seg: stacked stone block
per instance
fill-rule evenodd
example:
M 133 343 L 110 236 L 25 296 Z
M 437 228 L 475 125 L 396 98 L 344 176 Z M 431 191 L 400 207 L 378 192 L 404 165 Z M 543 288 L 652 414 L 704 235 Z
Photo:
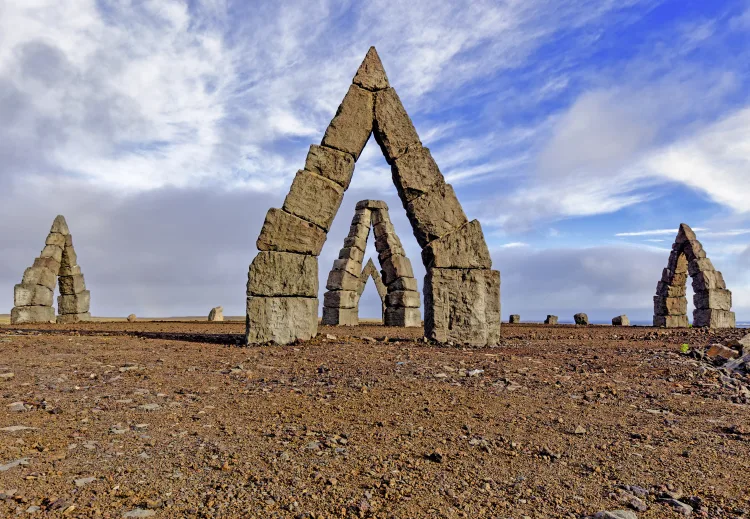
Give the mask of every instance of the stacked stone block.
M 380 273 L 375 266 L 375 265 L 371 257 L 360 274 L 360 283 L 357 292 L 359 300 L 365 289 L 367 281 L 370 277 L 374 283 L 379 296 L 381 300 L 382 314 L 383 321 L 385 322 L 387 288 L 383 282 Z
M 58 215 L 55 219 L 46 240 L 45 245 L 39 257 L 35 259 L 33 265 L 24 272 L 22 282 L 14 287 L 14 307 L 11 312 L 11 322 L 15 324 L 51 322 L 56 319 L 52 307 L 55 284 L 57 280 L 59 288 L 57 323 L 73 323 L 90 319 L 90 293 L 86 288 L 84 278 L 77 260 L 72 238 L 63 215 Z
M 428 149 L 424 147 L 395 90 L 391 87 L 376 51 L 371 47 L 319 145 L 310 148 L 304 170 L 298 173 L 282 209 L 270 209 L 257 243 L 259 251 L 274 254 L 285 253 L 317 259 L 343 194 L 350 182 L 354 166 L 372 132 L 392 169 L 393 179 L 423 253 L 427 274 L 425 281 L 425 336 L 440 341 L 481 346 L 498 343 L 500 320 L 500 273 L 493 270 L 479 222 L 468 221 L 450 185 L 446 183 Z M 292 286 L 282 286 L 279 273 L 265 272 L 274 284 L 272 290 L 261 290 L 248 280 L 247 343 L 288 342 L 315 336 L 317 326 L 312 311 L 315 297 Z M 355 324 L 358 281 L 364 249 L 354 243 L 362 239 L 359 228 L 348 240 L 328 280 L 323 319 L 326 323 Z M 386 286 L 386 324 L 419 325 L 418 296 L 411 266 L 402 254 L 394 253 L 380 260 Z M 386 224 L 383 250 L 396 250 Z M 296 258 L 297 266 L 304 260 Z
M 387 203 L 376 200 L 364 200 L 357 203 L 349 234 L 328 278 L 327 291 L 324 296 L 323 325 L 358 325 L 358 313 L 359 299 L 364 289 L 364 283 L 369 275 L 364 271 L 369 267 L 374 269 L 374 265 L 371 261 L 364 270 L 361 265 L 371 226 L 372 227 L 381 268 L 381 274 L 378 278 L 385 289 L 384 294 L 378 289 L 384 301 L 384 324 L 388 326 L 421 326 L 420 299 L 410 260 L 406 256 L 389 216 Z M 355 278 L 357 272 L 361 273 Z
M 721 272 L 716 271 L 693 230 L 687 224 L 681 224 L 678 234 L 672 249 L 667 267 L 663 270 L 654 299 L 654 326 L 672 328 L 687 327 L 689 323 L 687 312 L 686 283 L 689 275 L 692 279 L 692 285 L 694 293 L 694 304 L 693 323 L 694 327 L 735 328 L 735 314 L 731 312 L 732 294 L 727 288 Z

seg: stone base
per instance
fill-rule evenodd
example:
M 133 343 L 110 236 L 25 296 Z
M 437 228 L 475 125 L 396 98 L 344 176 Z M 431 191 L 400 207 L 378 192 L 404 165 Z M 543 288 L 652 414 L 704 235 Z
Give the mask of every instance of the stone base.
M 500 275 L 499 271 L 476 269 L 446 269 L 430 268 L 425 278 L 424 294 L 425 298 L 425 337 L 444 343 L 452 343 L 479 346 L 495 345 L 499 341 L 500 319 Z
M 516 324 L 520 323 L 521 320 L 520 315 L 516 314 L 512 314 L 509 318 L 509 323 L 512 324 Z
M 61 314 L 57 316 L 56 321 L 59 324 L 68 324 L 73 323 L 91 321 L 91 315 L 88 311 L 84 313 L 72 314 Z
M 679 328 L 685 328 L 689 327 L 689 323 L 687 315 L 672 315 L 670 316 L 654 316 L 653 323 L 654 327 Z
M 736 324 L 735 313 L 730 311 L 718 310 L 712 310 L 696 309 L 694 312 L 694 321 L 693 326 L 698 327 L 723 328 L 735 328 Z
M 323 313 L 322 324 L 333 326 L 354 326 L 358 325 L 358 308 L 335 308 L 323 307 Z
M 317 334 L 318 321 L 317 316 L 318 298 L 286 297 L 247 297 L 246 328 L 246 344 L 263 344 L 268 343 L 287 344 L 300 340 L 309 340 Z
M 421 327 L 422 323 L 421 314 L 419 308 L 399 307 L 386 307 L 384 315 L 384 326 L 405 327 Z
M 550 315 L 548 315 L 544 322 L 544 324 L 553 325 L 557 325 L 558 323 L 558 316 Z
M 14 307 L 11 312 L 11 324 L 38 323 L 49 323 L 55 321 L 55 310 L 50 306 L 28 306 L 26 307 Z

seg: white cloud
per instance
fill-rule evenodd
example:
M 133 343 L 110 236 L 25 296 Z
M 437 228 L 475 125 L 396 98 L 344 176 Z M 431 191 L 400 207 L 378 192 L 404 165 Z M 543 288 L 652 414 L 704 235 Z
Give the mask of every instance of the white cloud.
M 657 230 L 649 230 L 630 232 L 623 232 L 615 234 L 615 236 L 620 237 L 632 237 L 643 236 L 666 235 L 677 235 L 677 229 L 659 229 Z M 692 228 L 696 232 L 704 231 L 706 229 L 700 228 Z M 663 241 L 662 239 L 657 241 Z

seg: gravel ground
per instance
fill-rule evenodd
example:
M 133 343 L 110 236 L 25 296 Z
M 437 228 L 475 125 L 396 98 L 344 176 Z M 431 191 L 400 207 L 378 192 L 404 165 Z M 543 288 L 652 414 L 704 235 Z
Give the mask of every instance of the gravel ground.
M 439 348 L 421 341 L 421 331 L 367 325 L 354 328 L 321 327 L 318 339 L 287 347 L 239 347 L 243 323 L 157 322 L 101 323 L 0 327 L 0 517 L 309 517 L 584 518 L 604 510 L 630 509 L 638 518 L 707 517 L 750 517 L 750 406 L 740 402 L 734 386 L 720 382 L 721 373 L 680 352 L 683 343 L 700 349 L 715 341 L 741 338 L 746 331 L 658 330 L 642 327 L 503 325 L 501 347 L 490 349 Z

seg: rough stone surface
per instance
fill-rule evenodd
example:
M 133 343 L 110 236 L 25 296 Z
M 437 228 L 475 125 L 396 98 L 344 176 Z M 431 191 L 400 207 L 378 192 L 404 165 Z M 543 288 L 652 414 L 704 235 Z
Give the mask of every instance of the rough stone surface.
M 71 276 L 60 276 L 58 279 L 60 293 L 68 295 L 77 294 L 86 290 L 84 278 L 82 274 Z
M 488 248 L 486 244 L 479 220 L 474 220 L 430 243 L 422 251 L 423 262 L 426 268 L 432 267 L 441 268 L 473 268 L 490 269 L 492 264 Z
M 358 85 L 365 89 L 373 91 L 382 90 L 389 87 L 389 83 L 381 61 L 375 47 L 370 47 L 352 82 Z
M 54 289 L 56 282 L 56 274 L 46 268 L 40 267 L 30 267 L 25 270 L 21 284 L 26 285 L 42 285 L 50 289 Z
M 317 334 L 318 318 L 317 319 L 318 298 L 290 297 L 258 297 L 252 296 L 247 298 L 246 337 L 247 344 L 263 344 L 268 343 L 287 344 L 300 340 L 309 340 Z
M 546 319 L 545 319 L 544 323 L 550 325 L 557 325 L 558 323 L 558 316 L 552 315 L 547 315 Z
M 685 284 L 678 286 L 672 286 L 667 283 L 660 281 L 657 286 L 657 291 L 656 295 L 663 297 L 686 297 L 686 286 Z
M 411 224 L 415 237 L 422 248 L 426 247 L 430 242 L 441 237 L 462 226 L 468 222 L 464 212 L 450 184 L 441 184 L 434 189 L 422 196 L 411 201 L 406 207 L 407 215 Z
M 694 291 L 697 292 L 705 290 L 726 289 L 726 285 L 722 273 L 717 271 L 707 271 L 705 272 L 700 272 L 693 276 L 692 286 Z
M 428 148 L 420 146 L 412 146 L 407 153 L 396 159 L 391 167 L 392 177 L 400 197 L 404 205 L 428 192 L 434 187 L 445 182 L 444 178 L 432 156 Z
M 685 328 L 689 327 L 689 320 L 687 315 L 666 315 L 662 316 L 656 315 L 654 317 L 653 324 L 655 327 L 678 328 Z
M 339 250 L 339 259 L 346 259 L 357 262 L 361 264 L 364 258 L 364 251 L 363 251 L 357 247 L 345 247 Z
M 654 311 L 655 315 L 687 315 L 687 299 L 683 297 L 673 297 L 675 298 L 655 296 L 653 297 L 654 304 Z
M 290 296 L 317 297 L 319 285 L 318 276 L 318 257 L 301 254 L 267 251 L 261 251 L 256 256 L 250 266 L 248 274 L 247 295 L 252 296 Z
M 413 291 L 390 291 L 386 297 L 386 305 L 389 307 L 402 307 L 419 308 L 421 304 L 420 299 L 420 293 Z
M 398 278 L 402 277 L 413 278 L 414 276 L 410 260 L 402 255 L 392 255 L 384 260 L 381 264 L 381 273 L 383 281 L 388 286 Z
M 359 283 L 359 277 L 342 270 L 332 270 L 329 274 L 327 281 L 326 288 L 329 290 L 357 290 Z
M 521 322 L 521 320 L 520 315 L 516 314 L 511 314 L 509 318 L 509 323 L 512 324 L 517 324 Z
M 619 315 L 621 316 L 614 317 L 612 320 L 612 325 L 615 326 L 630 326 L 630 322 L 628 317 L 625 315 Z
M 67 295 L 63 294 L 58 296 L 57 302 L 58 304 L 58 314 L 76 314 L 89 312 L 90 304 L 90 292 L 86 289 L 85 291 L 72 295 Z
M 272 208 L 267 213 L 257 244 L 258 251 L 266 251 L 289 252 L 318 256 L 325 242 L 326 234 L 324 230 L 317 226 L 300 218 L 280 209 Z
M 47 287 L 42 285 L 29 285 L 19 284 L 14 286 L 14 306 L 18 307 L 35 306 L 47 306 L 51 307 L 53 303 L 53 291 Z
M 46 323 L 55 321 L 55 314 L 52 306 L 29 306 L 25 307 L 14 307 L 11 311 L 11 323 L 15 324 L 36 323 Z
M 387 286 L 389 291 L 405 291 L 403 290 L 417 291 L 417 282 L 415 278 L 409 277 L 402 277 L 395 280 Z
M 68 226 L 65 219 L 63 215 L 58 215 L 55 219 L 51 228 L 50 233 L 56 233 L 64 235 L 68 235 L 70 234 Z
M 360 285 L 357 291 L 358 296 L 361 296 L 366 286 L 367 279 L 372 278 L 382 302 L 385 304 L 385 298 L 387 293 L 387 289 L 378 270 L 377 269 L 372 259 L 370 258 L 360 274 Z
M 696 292 L 694 294 L 694 305 L 696 309 L 712 309 L 717 310 L 730 311 L 732 306 L 732 294 L 729 290 L 723 289 L 715 289 Z
M 735 328 L 736 326 L 735 312 L 721 310 L 709 309 L 696 309 L 694 312 L 693 326 L 698 327 L 723 328 Z
M 70 268 L 74 266 L 78 265 L 77 259 L 77 255 L 73 246 L 71 245 L 66 245 L 61 255 L 61 268 Z
M 396 159 L 405 154 L 410 146 L 421 146 L 421 142 L 412 122 L 403 106 L 397 93 L 392 87 L 378 92 L 375 97 L 375 112 L 374 131 L 375 137 L 388 163 L 393 164 Z
M 355 166 L 355 162 L 352 155 L 329 147 L 316 145 L 311 145 L 306 159 L 304 169 L 335 182 L 346 190 L 349 187 Z
M 708 258 L 698 258 L 688 263 L 688 272 L 690 276 L 694 276 L 700 272 L 709 271 L 716 271 L 710 259 Z
M 62 262 L 63 248 L 56 245 L 45 245 L 40 255 L 41 258 L 54 258 L 58 262 Z
M 127 321 L 130 322 L 134 322 L 138 319 L 137 318 L 135 314 L 130 314 L 129 316 L 128 314 Z
M 45 258 L 37 257 L 34 261 L 32 266 L 39 268 L 45 268 L 53 272 L 56 277 L 60 273 L 60 263 L 53 258 Z
M 327 325 L 350 326 L 355 326 L 359 324 L 357 308 L 339 308 L 323 307 L 323 313 L 322 324 Z
M 373 116 L 374 94 L 356 85 L 352 84 L 327 129 L 321 144 L 353 155 L 354 159 L 358 159 L 373 130 Z
M 287 212 L 307 221 L 315 224 L 327 232 L 340 206 L 344 192 L 344 188 L 332 181 L 319 175 L 304 170 L 298 172 L 286 197 L 282 209 Z
M 342 290 L 340 291 L 327 291 L 324 296 L 324 306 L 332 308 L 357 308 L 357 305 L 359 298 L 357 291 Z
M 372 200 L 368 199 L 357 202 L 355 209 L 359 211 L 364 209 L 377 210 L 375 209 L 388 211 L 389 208 L 385 201 L 379 200 Z
M 425 336 L 442 343 L 453 343 L 477 346 L 486 346 L 499 335 L 499 272 L 479 269 L 443 269 L 431 268 L 425 277 Z
M 419 308 L 399 307 L 387 307 L 385 310 L 384 322 L 385 326 L 412 327 L 421 327 L 422 323 L 421 314 Z
M 61 249 L 65 247 L 66 241 L 66 235 L 54 232 L 50 232 L 47 237 L 45 243 L 47 245 L 52 245 L 60 247 Z
M 91 321 L 91 315 L 88 311 L 83 313 L 71 314 L 61 314 L 57 316 L 56 321 L 59 324 L 69 324 L 73 323 Z
M 222 306 L 218 306 L 211 309 L 208 315 L 208 321 L 215 322 L 219 322 L 224 321 L 223 308 Z
M 578 313 L 574 315 L 574 320 L 575 324 L 580 325 L 589 325 L 589 319 L 586 313 Z

